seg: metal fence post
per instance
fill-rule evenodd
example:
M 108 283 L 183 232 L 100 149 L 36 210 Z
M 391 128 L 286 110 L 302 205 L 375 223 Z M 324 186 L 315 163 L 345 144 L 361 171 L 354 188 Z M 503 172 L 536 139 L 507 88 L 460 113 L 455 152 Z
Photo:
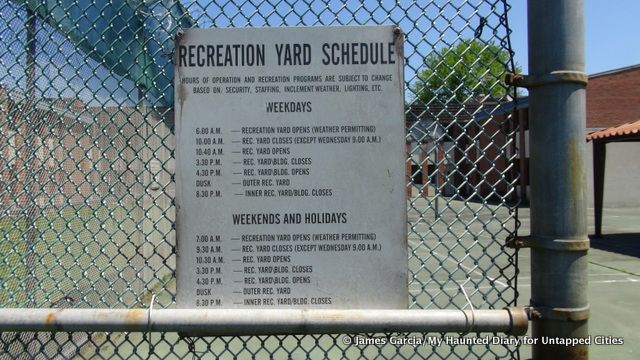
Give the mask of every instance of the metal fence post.
M 585 176 L 584 166 L 586 103 L 585 93 L 584 54 L 583 0 L 537 0 L 528 2 L 529 78 L 531 174 L 531 251 L 532 293 L 531 304 L 535 310 L 532 333 L 539 340 L 533 347 L 533 359 L 587 359 L 588 345 L 568 346 L 550 344 L 543 340 L 555 338 L 583 338 L 588 336 L 589 305 L 587 299 L 587 254 L 589 243 L 587 238 Z
M 24 121 L 25 140 L 32 145 L 26 146 L 27 156 L 24 164 L 27 171 L 24 184 L 24 189 L 27 199 L 25 210 L 26 230 L 24 234 L 26 249 L 24 263 L 26 267 L 26 277 L 25 284 L 26 302 L 29 307 L 36 307 L 36 293 L 37 289 L 36 268 L 36 243 L 39 237 L 36 221 L 40 213 L 37 202 L 38 190 L 38 172 L 36 163 L 37 159 L 35 141 L 38 136 L 37 129 L 38 125 L 29 116 L 25 116 Z M 27 8 L 25 26 L 26 33 L 25 52 L 25 70 L 26 100 L 23 111 L 27 114 L 36 114 L 36 93 L 36 16 L 32 10 Z

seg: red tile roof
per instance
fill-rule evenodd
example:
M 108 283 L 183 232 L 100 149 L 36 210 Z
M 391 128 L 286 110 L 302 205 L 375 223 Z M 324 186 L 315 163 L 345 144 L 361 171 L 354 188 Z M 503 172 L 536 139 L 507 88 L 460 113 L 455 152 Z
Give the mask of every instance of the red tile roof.
M 610 138 L 613 140 L 616 138 L 634 134 L 640 135 L 640 120 L 639 120 L 632 123 L 628 123 L 596 131 L 591 133 L 587 135 L 587 141 L 598 139 Z

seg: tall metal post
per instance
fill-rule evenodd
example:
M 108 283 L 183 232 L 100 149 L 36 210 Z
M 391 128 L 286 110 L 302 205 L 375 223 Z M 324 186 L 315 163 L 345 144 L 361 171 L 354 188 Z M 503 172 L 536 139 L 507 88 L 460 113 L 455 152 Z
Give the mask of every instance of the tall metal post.
M 26 34 L 25 51 L 26 63 L 25 68 L 26 88 L 25 95 L 30 99 L 34 99 L 35 95 L 35 84 L 36 82 L 35 77 L 36 55 L 36 18 L 33 10 L 28 8 L 26 11 L 26 19 L 25 26 Z
M 589 247 L 586 222 L 586 179 L 584 166 L 586 105 L 585 90 L 587 78 L 584 72 L 583 0 L 529 0 L 528 5 L 529 76 L 526 80 L 529 90 L 531 175 L 531 238 L 529 242 L 531 249 L 531 284 L 533 315 L 532 334 L 539 340 L 533 347 L 533 359 L 588 359 L 588 345 L 569 346 L 549 344 L 547 340 L 558 338 L 584 338 L 588 336 L 589 305 L 587 299 L 587 252 Z
M 604 190 L 606 155 L 606 148 L 607 142 L 603 140 L 592 140 L 593 152 L 593 170 L 594 178 L 593 176 L 594 198 L 595 232 L 595 238 L 602 238 L 602 215 Z
M 24 161 L 26 171 L 24 189 L 28 199 L 25 212 L 26 226 L 24 237 L 26 248 L 24 261 L 27 271 L 25 282 L 26 304 L 30 307 L 35 307 L 36 303 L 35 294 L 37 285 L 36 274 L 36 242 L 40 235 L 37 227 L 36 220 L 40 214 L 36 199 L 38 192 L 38 171 L 36 163 L 37 157 L 35 143 L 37 137 L 39 119 L 36 110 L 37 101 L 36 96 L 36 16 L 32 9 L 27 8 L 25 26 L 26 33 L 25 52 L 25 98 L 23 104 L 24 118 L 25 124 L 21 125 L 25 131 L 24 142 L 29 145 L 26 150 L 27 156 Z

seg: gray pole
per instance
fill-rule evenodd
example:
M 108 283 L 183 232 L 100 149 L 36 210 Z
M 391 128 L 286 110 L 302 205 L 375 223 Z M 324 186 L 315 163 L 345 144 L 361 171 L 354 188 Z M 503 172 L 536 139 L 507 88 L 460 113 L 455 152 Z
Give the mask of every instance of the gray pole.
M 26 9 L 26 21 L 25 25 L 26 33 L 25 51 L 26 63 L 25 67 L 26 89 L 25 93 L 29 100 L 33 100 L 35 97 L 35 89 L 36 81 L 35 77 L 36 55 L 36 39 L 35 35 L 36 31 L 36 18 L 34 12 L 29 8 Z
M 26 302 L 29 307 L 36 307 L 35 295 L 37 285 L 36 274 L 36 242 L 40 235 L 36 225 L 36 220 L 40 214 L 36 200 L 37 195 L 39 191 L 38 187 L 37 148 L 35 148 L 35 140 L 38 135 L 39 121 L 36 106 L 38 101 L 36 97 L 36 17 L 34 11 L 27 7 L 25 27 L 26 32 L 25 53 L 25 99 L 23 103 L 23 111 L 28 115 L 24 117 L 25 143 L 30 144 L 26 151 L 28 152 L 24 162 L 27 173 L 24 185 L 24 190 L 28 197 L 25 214 L 27 227 L 24 233 L 26 248 L 24 261 L 27 271 L 24 288 L 26 295 Z
M 570 346 L 542 344 L 542 338 L 583 338 L 588 336 L 589 305 L 587 299 L 587 252 L 589 246 L 586 227 L 585 172 L 584 166 L 586 103 L 585 97 L 583 0 L 528 0 L 529 77 L 526 81 L 529 85 L 531 171 L 531 237 L 528 242 L 531 249 L 531 284 L 533 315 L 532 333 L 539 341 L 533 348 L 533 359 L 588 359 L 587 345 Z

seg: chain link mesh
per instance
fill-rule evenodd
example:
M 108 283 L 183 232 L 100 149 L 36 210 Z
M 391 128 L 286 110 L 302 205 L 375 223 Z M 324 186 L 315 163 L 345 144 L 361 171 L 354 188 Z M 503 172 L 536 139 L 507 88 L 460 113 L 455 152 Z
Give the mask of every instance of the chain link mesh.
M 514 135 L 517 129 L 509 113 L 500 110 L 512 98 L 501 79 L 506 70 L 515 71 L 508 43 L 507 2 L 496 0 L 366 1 L 299 0 L 283 1 L 131 1 L 1 1 L 0 36 L 5 47 L 0 62 L 0 307 L 109 308 L 146 307 L 154 293 L 157 307 L 171 308 L 175 304 L 174 144 L 172 108 L 166 94 L 171 93 L 171 74 L 161 61 L 171 61 L 170 34 L 180 26 L 221 27 L 382 24 L 398 24 L 405 32 L 407 128 L 407 170 L 410 308 L 438 309 L 470 307 L 459 285 L 464 287 L 474 307 L 497 309 L 516 304 L 517 254 L 503 245 L 518 229 L 513 209 L 517 203 Z M 335 335 L 181 338 L 175 333 L 1 333 L 0 358 L 270 358 L 516 358 L 518 347 L 502 345 L 446 346 L 379 345 L 347 346 Z M 115 40 L 126 38 L 128 29 L 133 33 L 128 44 L 139 41 L 147 58 L 118 56 L 118 42 L 104 44 L 108 32 L 116 32 Z M 113 25 L 130 11 L 133 19 L 143 18 L 139 31 Z M 176 22 L 166 27 L 167 18 Z M 163 31 L 169 36 L 158 41 Z

